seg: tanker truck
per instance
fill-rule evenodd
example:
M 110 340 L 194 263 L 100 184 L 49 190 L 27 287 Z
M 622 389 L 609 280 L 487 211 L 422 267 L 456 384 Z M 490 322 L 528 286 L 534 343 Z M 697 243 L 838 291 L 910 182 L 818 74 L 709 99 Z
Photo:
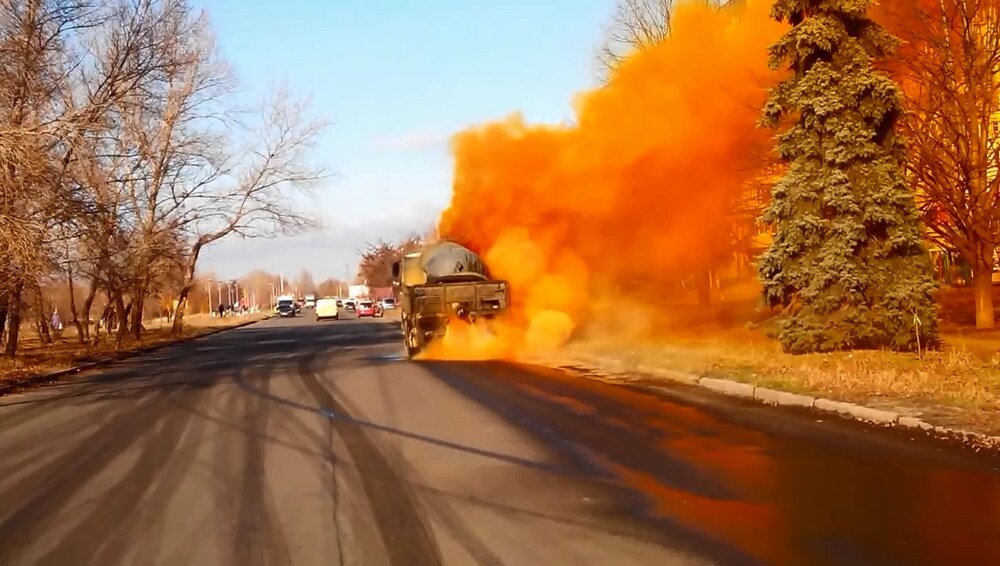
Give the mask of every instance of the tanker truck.
M 411 358 L 425 348 L 430 341 L 443 335 L 449 322 L 457 320 L 471 323 L 484 319 L 491 319 L 508 309 L 508 285 L 506 281 L 492 279 L 485 264 L 477 254 L 454 242 L 442 241 L 425 247 L 417 252 L 408 254 L 392 264 L 393 281 L 401 316 L 401 324 L 407 353 Z

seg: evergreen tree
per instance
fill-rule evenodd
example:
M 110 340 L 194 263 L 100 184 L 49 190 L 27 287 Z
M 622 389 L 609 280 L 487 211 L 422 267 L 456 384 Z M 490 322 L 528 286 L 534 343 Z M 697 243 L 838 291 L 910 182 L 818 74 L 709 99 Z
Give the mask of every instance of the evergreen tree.
M 885 56 L 897 40 L 865 15 L 873 0 L 775 0 L 771 17 L 793 27 L 769 49 L 772 69 L 788 64 L 792 75 L 771 91 L 761 122 L 771 127 L 791 123 L 776 139 L 778 155 L 790 168 L 772 190 L 772 201 L 762 219 L 776 227 L 775 238 L 758 265 L 766 305 L 787 307 L 777 335 L 785 351 L 793 353 L 874 348 L 913 350 L 917 345 L 917 327 L 922 346 L 937 345 L 937 316 L 933 295 L 936 288 L 913 194 L 903 174 L 904 145 L 894 128 L 901 111 L 901 90 L 889 77 L 873 69 L 873 59 Z

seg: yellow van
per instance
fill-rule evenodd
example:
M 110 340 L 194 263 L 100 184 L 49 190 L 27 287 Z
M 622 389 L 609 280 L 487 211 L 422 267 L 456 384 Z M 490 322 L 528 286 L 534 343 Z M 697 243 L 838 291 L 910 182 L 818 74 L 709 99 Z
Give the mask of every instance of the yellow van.
M 316 301 L 315 308 L 316 320 L 319 321 L 327 319 L 339 319 L 339 311 L 336 298 L 321 298 Z

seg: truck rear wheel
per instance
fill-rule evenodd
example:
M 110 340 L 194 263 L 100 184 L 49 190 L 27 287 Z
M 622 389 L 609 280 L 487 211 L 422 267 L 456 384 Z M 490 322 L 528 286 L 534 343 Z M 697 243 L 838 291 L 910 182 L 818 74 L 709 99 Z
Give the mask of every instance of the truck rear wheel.
M 403 323 L 404 329 L 404 343 L 406 347 L 408 357 L 413 358 L 421 352 L 425 344 L 416 325 L 412 324 L 408 320 Z

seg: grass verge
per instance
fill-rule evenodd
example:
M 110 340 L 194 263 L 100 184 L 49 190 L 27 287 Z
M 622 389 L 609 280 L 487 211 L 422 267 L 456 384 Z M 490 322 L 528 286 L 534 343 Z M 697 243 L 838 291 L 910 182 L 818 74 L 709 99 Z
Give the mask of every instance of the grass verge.
M 947 316 L 952 312 L 966 313 L 966 309 L 953 309 L 954 304 L 967 300 L 964 290 L 949 290 L 941 296 L 943 349 L 918 355 L 880 351 L 859 351 L 824 354 L 792 355 L 783 353 L 777 343 L 766 336 L 767 324 L 755 326 L 763 318 L 757 312 L 728 305 L 726 324 L 697 324 L 692 320 L 684 326 L 684 332 L 660 332 L 656 340 L 630 340 L 592 337 L 568 345 L 568 353 L 599 355 L 623 361 L 627 369 L 642 366 L 666 368 L 707 377 L 725 378 L 769 388 L 856 403 L 875 408 L 893 410 L 901 415 L 918 417 L 932 424 L 1000 436 L 1000 331 L 975 331 L 963 320 Z

